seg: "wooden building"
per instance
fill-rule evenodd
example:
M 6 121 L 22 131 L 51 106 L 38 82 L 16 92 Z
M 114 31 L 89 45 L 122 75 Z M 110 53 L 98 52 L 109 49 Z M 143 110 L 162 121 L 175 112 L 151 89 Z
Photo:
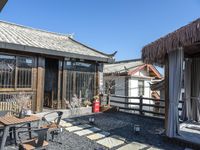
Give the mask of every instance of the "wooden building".
M 165 105 L 166 109 L 165 113 L 165 121 L 166 135 L 171 138 L 176 138 L 183 139 L 186 141 L 194 142 L 200 145 L 199 141 L 200 137 L 200 131 L 197 129 L 200 129 L 200 65 L 200 18 L 187 25 L 151 43 L 143 48 L 142 53 L 142 57 L 145 63 L 150 63 L 159 65 L 165 67 Z M 179 108 L 180 102 L 183 102 L 183 108 L 182 113 L 180 119 L 179 112 Z M 185 122 L 184 127 L 180 122 Z
M 43 107 L 58 108 L 65 108 L 65 100 L 69 102 L 75 93 L 78 97 L 91 100 L 94 95 L 98 94 L 98 90 L 101 89 L 101 83 L 102 79 L 100 79 L 102 71 L 103 63 L 112 62 L 113 60 L 112 55 L 108 55 L 98 51 L 76 41 L 70 36 L 62 34 L 49 32 L 14 24 L 0 21 L 0 101 L 9 101 L 12 97 L 13 94 L 18 94 L 19 92 L 23 92 L 32 94 L 32 109 L 37 112 L 43 111 Z

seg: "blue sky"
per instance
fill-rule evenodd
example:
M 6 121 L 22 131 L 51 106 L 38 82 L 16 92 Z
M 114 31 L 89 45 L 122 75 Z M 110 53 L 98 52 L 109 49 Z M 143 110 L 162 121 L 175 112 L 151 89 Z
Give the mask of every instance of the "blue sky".
M 37 28 L 66 34 L 73 33 L 75 39 L 105 53 L 111 53 L 117 50 L 116 60 L 120 60 L 138 58 L 141 56 L 141 50 L 143 46 L 172 31 L 186 24 L 199 17 L 200 17 L 200 0 L 123 0 L 9 0 L 3 11 L 0 14 L 0 19 L 3 20 Z

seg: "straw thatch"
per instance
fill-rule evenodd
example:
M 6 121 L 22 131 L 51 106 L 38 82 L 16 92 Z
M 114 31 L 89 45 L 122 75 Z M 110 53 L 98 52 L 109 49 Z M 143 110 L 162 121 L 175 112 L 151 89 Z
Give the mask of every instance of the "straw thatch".
M 171 51 L 176 50 L 179 48 L 183 48 L 194 44 L 200 42 L 200 18 L 198 18 L 198 19 L 185 26 L 184 26 L 177 30 L 145 46 L 142 50 L 142 58 L 145 63 L 150 63 L 154 64 L 163 65 L 164 63 L 165 58 L 166 54 L 170 52 Z

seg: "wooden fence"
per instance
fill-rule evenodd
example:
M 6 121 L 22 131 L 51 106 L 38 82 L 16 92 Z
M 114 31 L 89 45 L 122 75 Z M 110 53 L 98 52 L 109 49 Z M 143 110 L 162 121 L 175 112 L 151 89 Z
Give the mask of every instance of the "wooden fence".
M 19 107 L 16 102 L 0 102 L 0 111 L 4 110 L 8 110 L 16 112 L 19 112 Z
M 17 113 L 18 113 L 20 109 L 18 104 L 17 103 L 17 102 L 14 97 L 20 93 L 9 93 L 11 94 L 0 93 L 0 111 L 9 110 L 9 111 L 13 111 Z M 30 102 L 27 104 L 32 108 L 34 101 L 33 97 L 35 96 L 35 93 L 31 93 L 27 92 L 26 93 L 28 96 L 30 93 L 31 97 L 29 98 L 31 98 Z
M 111 105 L 112 106 L 116 106 L 118 107 L 120 111 L 124 111 L 126 112 L 133 113 L 141 115 L 149 116 L 153 116 L 161 118 L 164 118 L 165 114 L 165 100 L 161 99 L 157 99 L 142 97 L 143 96 L 137 97 L 131 97 L 116 95 L 111 95 L 110 99 Z M 179 101 L 179 102 L 181 105 L 181 107 L 178 108 L 180 113 L 182 111 L 182 101 Z M 126 99 L 126 101 L 123 101 L 119 99 Z M 150 101 L 149 102 L 148 104 L 146 100 Z M 133 102 L 131 102 L 129 101 L 133 101 Z M 138 101 L 136 102 L 134 102 L 134 101 Z M 149 110 L 147 109 L 148 107 L 149 109 Z M 119 100 L 114 100 L 117 99 Z

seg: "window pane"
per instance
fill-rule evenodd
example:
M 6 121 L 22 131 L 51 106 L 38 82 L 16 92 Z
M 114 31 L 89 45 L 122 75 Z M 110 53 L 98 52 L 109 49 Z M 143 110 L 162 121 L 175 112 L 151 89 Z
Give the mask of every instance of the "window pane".
M 95 64 L 93 64 L 82 62 L 77 62 L 65 61 L 65 67 L 63 67 L 67 70 L 66 79 L 66 100 L 70 101 L 74 95 L 75 93 L 79 98 L 80 96 L 84 99 L 92 100 L 91 99 L 93 98 L 96 88 L 95 71 Z
M 139 80 L 138 83 L 138 96 L 143 96 L 144 94 L 144 81 L 143 80 Z
M 15 68 L 16 60 L 14 56 L 2 55 L 0 55 L 0 88 L 14 88 L 15 74 Z
M 25 57 L 19 56 L 21 57 L 17 57 L 17 64 L 18 68 L 17 73 L 17 88 L 31 88 L 32 86 L 32 70 L 33 62 L 33 58 L 29 57 Z
M 96 71 L 95 70 L 95 65 L 93 64 L 81 62 L 76 62 L 75 65 L 75 69 L 78 71 L 92 72 Z

